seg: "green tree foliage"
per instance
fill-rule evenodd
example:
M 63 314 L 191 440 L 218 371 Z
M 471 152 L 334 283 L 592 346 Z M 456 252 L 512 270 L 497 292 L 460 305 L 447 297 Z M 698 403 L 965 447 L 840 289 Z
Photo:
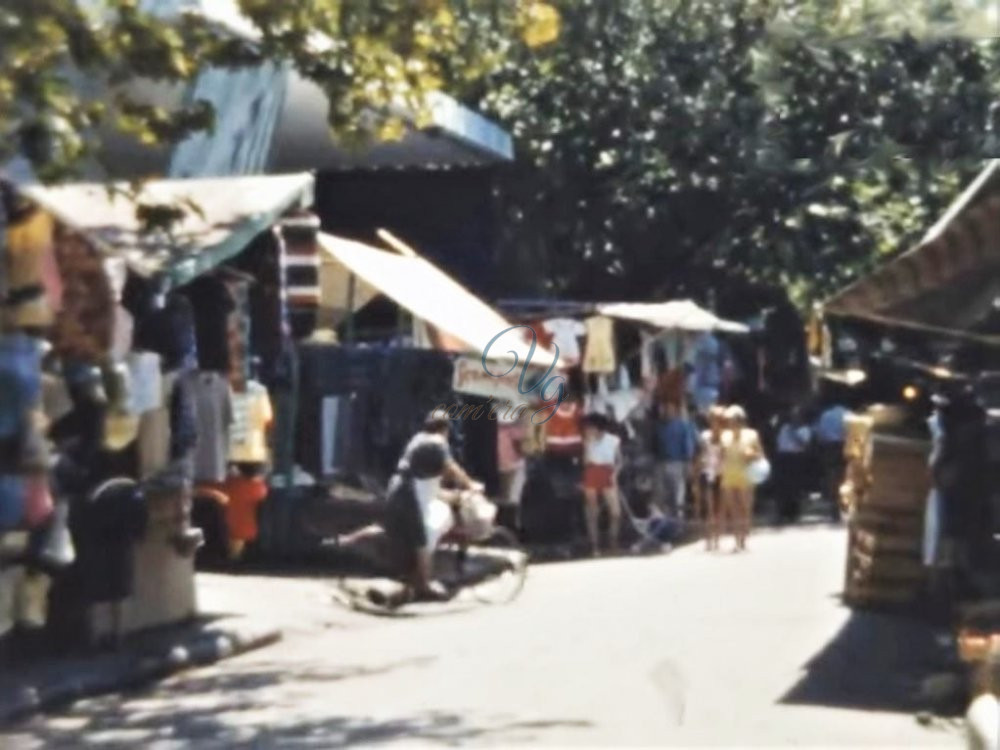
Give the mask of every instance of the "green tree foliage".
M 66 178 L 94 149 L 101 128 L 117 128 L 150 145 L 174 142 L 197 130 L 213 127 L 213 111 L 206 102 L 194 100 L 170 111 L 151 105 L 140 96 L 143 83 L 184 85 L 206 66 L 239 67 L 271 62 L 287 63 L 323 88 L 330 100 L 330 127 L 343 139 L 398 137 L 402 128 L 399 111 L 421 114 L 427 92 L 444 87 L 457 90 L 491 70 L 515 44 L 538 45 L 553 39 L 552 8 L 539 0 L 298 0 L 238 0 L 239 13 L 230 18 L 241 31 L 191 12 L 166 18 L 145 10 L 171 4 L 121 0 L 5 0 L 0 6 L 0 164 L 18 153 L 28 157 L 45 180 Z
M 955 36 L 960 23 L 970 20 L 949 3 L 928 4 L 915 16 L 910 5 L 846 0 L 824 3 L 693 0 L 560 0 L 562 27 L 557 42 L 540 50 L 520 50 L 509 56 L 482 94 L 482 105 L 513 130 L 524 164 L 510 174 L 502 192 L 512 247 L 543 268 L 553 287 L 574 294 L 641 297 L 665 291 L 705 268 L 722 268 L 787 286 L 802 302 L 836 287 L 881 256 L 905 247 L 940 213 L 985 155 L 996 153 L 998 47 L 994 41 Z

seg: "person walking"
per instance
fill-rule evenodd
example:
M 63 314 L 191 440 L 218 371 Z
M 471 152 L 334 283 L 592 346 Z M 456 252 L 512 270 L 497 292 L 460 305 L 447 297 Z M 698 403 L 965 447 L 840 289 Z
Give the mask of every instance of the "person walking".
M 611 432 L 605 418 L 592 413 L 584 421 L 584 463 L 583 482 L 586 525 L 592 553 L 596 557 L 600 554 L 599 529 L 600 499 L 604 500 L 607 506 L 609 521 L 609 547 L 614 554 L 619 549 L 621 509 L 616 476 L 620 463 L 620 438 Z
M 850 411 L 836 399 L 831 399 L 817 421 L 815 432 L 821 460 L 823 480 L 823 491 L 826 499 L 831 505 L 831 514 L 834 521 L 840 521 L 840 486 L 843 482 L 846 463 L 844 456 L 844 447 L 846 434 L 845 419 Z
M 744 551 L 752 525 L 754 489 L 749 473 L 750 464 L 764 455 L 757 432 L 747 426 L 746 414 L 742 407 L 734 405 L 729 407 L 725 412 L 727 427 L 722 436 L 720 492 L 722 501 L 723 516 L 729 520 L 729 525 L 734 535 L 736 544 L 734 551 Z
M 713 405 L 708 412 L 708 427 L 701 433 L 697 456 L 698 476 L 695 491 L 696 515 L 703 522 L 707 550 L 717 550 L 719 540 L 720 486 L 722 454 L 722 439 L 725 422 L 723 408 Z
M 782 523 L 793 523 L 799 519 L 808 452 L 812 439 L 812 430 L 804 423 L 799 408 L 792 408 L 779 427 L 776 444 L 774 485 L 778 519 Z
M 685 513 L 686 490 L 698 444 L 698 434 L 692 422 L 683 414 L 676 403 L 668 401 L 660 404 L 661 417 L 656 426 L 657 450 L 658 465 L 657 470 L 658 487 L 657 500 L 663 511 L 670 517 L 682 521 Z

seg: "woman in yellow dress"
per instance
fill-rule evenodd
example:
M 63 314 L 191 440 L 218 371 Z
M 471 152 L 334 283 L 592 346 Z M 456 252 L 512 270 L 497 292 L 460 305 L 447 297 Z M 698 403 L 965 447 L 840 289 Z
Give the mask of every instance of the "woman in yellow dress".
M 722 436 L 722 450 L 720 488 L 723 519 L 727 519 L 736 541 L 735 551 L 746 550 L 746 541 L 752 526 L 754 487 L 748 473 L 749 464 L 764 454 L 756 431 L 748 427 L 745 411 L 739 406 L 729 406 L 725 413 L 726 428 Z

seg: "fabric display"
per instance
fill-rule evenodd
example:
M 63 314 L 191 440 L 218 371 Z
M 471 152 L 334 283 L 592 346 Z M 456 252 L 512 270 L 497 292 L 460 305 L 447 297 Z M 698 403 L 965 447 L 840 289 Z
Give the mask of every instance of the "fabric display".
M 173 388 L 177 378 L 177 373 L 168 373 L 160 375 L 158 372 L 157 383 L 159 391 L 156 407 L 143 412 L 140 417 L 138 432 L 138 454 L 140 477 L 146 479 L 166 468 L 171 458 L 171 408 Z
M 108 408 L 105 415 L 103 447 L 109 451 L 115 452 L 124 450 L 138 438 L 139 416 L 130 409 L 132 402 L 133 384 L 129 367 L 126 363 L 115 363 L 104 370 L 106 392 L 108 399 Z
M 613 333 L 614 329 L 612 319 L 604 316 L 593 316 L 584 322 L 587 337 L 582 365 L 583 372 L 598 374 L 609 374 L 614 372 L 616 365 Z
M 581 357 L 579 342 L 579 337 L 584 336 L 588 331 L 582 322 L 568 318 L 554 318 L 545 321 L 542 325 L 543 329 L 552 335 L 554 344 L 559 347 L 559 361 L 562 366 L 571 366 L 579 364 Z
M 197 394 L 195 384 L 197 371 L 191 371 L 176 376 L 170 397 L 169 417 L 170 425 L 170 460 L 186 459 L 196 446 L 198 438 L 198 429 Z
M 51 339 L 56 354 L 63 358 L 92 362 L 98 362 L 111 351 L 114 331 L 116 301 L 100 255 L 77 233 L 57 231 L 55 249 L 60 274 L 63 281 L 63 305 L 56 317 Z
M 249 288 L 249 305 L 253 324 L 250 331 L 250 343 L 252 355 L 260 360 L 259 379 L 270 387 L 286 381 L 289 373 L 285 371 L 283 359 L 290 335 L 287 306 L 283 285 L 283 264 L 284 243 L 279 230 L 275 230 L 259 236 L 232 264 L 255 278 L 255 283 Z
M 17 329 L 49 328 L 62 304 L 63 287 L 56 262 L 53 244 L 54 222 L 50 215 L 42 211 L 35 211 L 7 228 L 6 237 L 7 252 L 6 275 L 7 294 L 6 305 L 6 320 L 11 327 Z
M 46 429 L 66 416 L 73 410 L 73 402 L 65 378 L 61 374 L 43 373 L 41 377 L 41 401 L 42 411 L 46 420 Z
M 215 486 L 229 499 L 224 508 L 227 530 L 230 541 L 250 542 L 255 540 L 258 535 L 257 508 L 266 498 L 268 494 L 267 484 L 261 476 L 229 476 L 225 481 Z
M 229 447 L 229 432 L 233 419 L 233 409 L 230 386 L 227 379 L 217 372 L 200 371 L 187 374 L 183 377 L 193 386 L 196 421 L 196 439 L 194 459 L 194 479 L 199 482 L 220 482 L 225 480 Z
M 251 317 L 249 305 L 249 292 L 250 284 L 246 281 L 228 280 L 227 283 L 234 302 L 234 312 L 229 316 L 228 335 L 229 354 L 231 365 L 229 375 L 230 383 L 236 391 L 244 390 L 247 382 L 251 377 L 250 367 Z
M 229 328 L 230 316 L 236 309 L 235 301 L 226 282 L 215 276 L 208 275 L 199 278 L 182 288 L 191 303 L 194 315 L 198 365 L 201 370 L 222 373 L 228 377 L 231 368 L 229 338 Z
M 197 342 L 194 313 L 191 301 L 181 294 L 174 294 L 161 298 L 154 287 L 146 282 L 131 281 L 131 276 L 123 296 L 123 304 L 128 306 L 136 320 L 133 341 L 135 349 L 159 354 L 162 358 L 161 365 L 165 371 L 197 367 Z
M 140 415 L 160 408 L 164 405 L 163 396 L 163 380 L 160 355 L 152 352 L 137 352 L 132 352 L 126 357 L 131 385 L 130 396 L 127 409 L 130 413 Z
M 246 391 L 232 394 L 233 421 L 230 431 L 229 462 L 266 463 L 270 460 L 267 441 L 267 430 L 273 419 L 272 404 L 266 388 L 258 382 L 253 381 L 246 383 Z
M 309 337 L 315 329 L 321 296 L 320 275 L 320 251 L 316 236 L 320 226 L 320 220 L 312 215 L 285 220 L 280 226 L 285 245 L 283 260 L 283 274 L 287 288 L 288 314 L 292 335 L 299 339 Z
M 23 334 L 14 334 L 0 337 L 0 439 L 15 437 L 24 427 L 30 406 L 39 401 L 41 393 L 41 377 L 40 373 L 41 355 L 40 342 Z
M 581 452 L 583 444 L 582 435 L 582 409 L 576 402 L 563 402 L 552 414 L 545 424 L 545 454 L 562 455 L 577 455 Z M 540 419 L 546 418 L 544 414 Z
M 25 487 L 23 478 L 17 475 L 0 475 L 0 532 L 12 530 L 20 528 L 24 519 L 25 501 Z

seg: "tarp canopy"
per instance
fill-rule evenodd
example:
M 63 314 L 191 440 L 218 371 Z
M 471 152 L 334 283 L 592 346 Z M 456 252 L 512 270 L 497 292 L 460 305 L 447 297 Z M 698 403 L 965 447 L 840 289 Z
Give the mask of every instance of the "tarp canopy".
M 521 327 L 510 330 L 513 324 L 432 263 L 421 257 L 409 257 L 375 248 L 359 242 L 320 232 L 319 241 L 322 248 L 361 280 L 377 289 L 417 317 L 466 345 L 469 351 L 487 354 L 489 359 L 510 361 L 516 356 L 519 368 L 529 359 L 530 342 L 525 339 L 526 329 Z M 557 357 L 552 350 L 537 346 L 529 361 L 532 366 L 548 367 Z M 508 330 L 491 345 L 491 340 Z
M 175 284 L 183 284 L 238 254 L 261 232 L 273 224 L 289 209 L 311 205 L 314 177 L 307 173 L 289 175 L 167 180 L 155 180 L 144 183 L 134 190 L 126 183 L 82 183 L 53 186 L 30 185 L 17 188 L 21 193 L 67 226 L 80 232 L 101 250 L 123 258 L 134 271 L 142 275 L 164 274 Z M 150 208 L 170 207 L 181 210 L 182 216 L 166 230 L 147 231 L 139 213 Z
M 992 309 L 1000 276 L 1000 160 L 993 159 L 916 246 L 838 292 L 824 303 L 824 311 L 831 315 L 960 329 L 967 328 Z
M 690 300 L 677 300 L 659 303 L 614 303 L 598 304 L 597 311 L 609 317 L 631 320 L 648 324 L 664 329 L 691 331 L 717 331 L 733 333 L 749 333 L 749 327 L 740 323 L 724 320 Z

